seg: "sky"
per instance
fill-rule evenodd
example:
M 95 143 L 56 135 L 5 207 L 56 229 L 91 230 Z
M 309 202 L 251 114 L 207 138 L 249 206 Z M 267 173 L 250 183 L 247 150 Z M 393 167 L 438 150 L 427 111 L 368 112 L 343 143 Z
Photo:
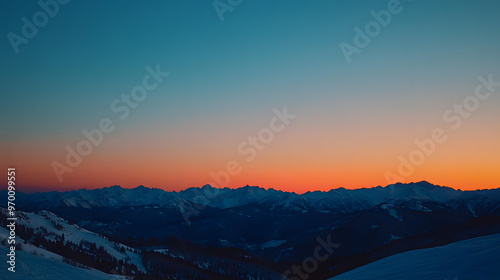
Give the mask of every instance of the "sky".
M 307 191 L 382 186 L 395 182 L 425 181 L 464 190 L 500 187 L 500 130 L 498 126 L 500 115 L 500 49 L 498 1 L 296 1 L 227 1 L 68 1 L 42 0 L 40 4 L 35 1 L 1 1 L 0 6 L 0 93 L 1 168 L 15 167 L 18 191 L 89 189 L 117 185 L 129 188 L 141 185 L 172 190 L 203 186 L 208 183 L 218 187 L 258 186 L 302 193 Z M 83 130 L 96 133 L 93 143 L 84 135 Z M 0 185 L 7 185 L 4 174 Z

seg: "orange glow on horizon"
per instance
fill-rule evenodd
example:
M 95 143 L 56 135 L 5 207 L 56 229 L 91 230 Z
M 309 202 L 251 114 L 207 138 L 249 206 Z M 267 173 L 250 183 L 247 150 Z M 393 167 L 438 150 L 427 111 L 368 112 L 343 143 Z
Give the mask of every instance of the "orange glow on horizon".
M 437 124 L 433 124 L 417 129 L 410 127 L 404 133 L 400 130 L 377 130 L 361 123 L 357 130 L 347 126 L 332 130 L 325 130 L 323 124 L 314 127 L 299 121 L 280 134 L 249 162 L 248 155 L 239 154 L 237 148 L 240 140 L 249 136 L 245 129 L 239 129 L 235 136 L 221 138 L 222 130 L 206 136 L 206 131 L 185 133 L 181 128 L 168 137 L 161 131 L 149 134 L 120 132 L 111 135 L 77 166 L 63 175 L 64 180 L 59 182 L 51 165 L 55 161 L 64 163 L 67 145 L 74 146 L 79 139 L 67 139 L 55 141 L 29 141 L 4 144 L 7 163 L 17 168 L 17 183 L 20 192 L 24 188 L 29 191 L 91 189 L 120 185 L 126 188 L 132 188 L 141 185 L 173 191 L 178 191 L 191 187 L 199 187 L 214 181 L 208 173 L 224 171 L 228 162 L 233 160 L 239 163 L 240 173 L 231 177 L 228 186 L 234 188 L 248 185 L 299 193 L 318 190 L 323 191 L 341 187 L 349 189 L 390 185 L 384 175 L 387 171 L 399 175 L 400 155 L 407 160 L 410 153 L 416 149 L 415 139 L 425 139 Z M 491 126 L 491 121 L 478 119 L 457 131 L 446 130 L 448 138 L 445 143 L 436 145 L 435 152 L 425 158 L 423 163 L 413 167 L 411 174 L 398 181 L 407 182 L 427 181 L 434 184 L 465 190 L 500 188 L 500 164 L 498 160 L 500 131 L 484 128 Z

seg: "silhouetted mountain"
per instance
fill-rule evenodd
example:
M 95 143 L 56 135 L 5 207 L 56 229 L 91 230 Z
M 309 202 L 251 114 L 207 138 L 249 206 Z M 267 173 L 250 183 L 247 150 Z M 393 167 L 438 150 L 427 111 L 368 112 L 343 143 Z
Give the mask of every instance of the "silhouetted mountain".
M 217 189 L 207 185 L 201 188 L 191 188 L 178 192 L 170 192 L 142 187 L 127 189 L 116 186 L 100 189 L 26 194 L 18 193 L 16 201 L 21 208 L 28 211 L 49 210 L 80 226 L 107 236 L 113 240 L 136 248 L 141 247 L 156 246 L 159 250 L 168 245 L 160 241 L 172 236 L 200 245 L 215 248 L 236 248 L 270 261 L 264 266 L 274 271 L 285 272 L 292 264 L 299 264 L 306 258 L 311 256 L 318 245 L 318 239 L 331 241 L 340 244 L 311 274 L 311 279 L 326 279 L 382 258 L 413 249 L 432 247 L 487 234 L 500 233 L 500 189 L 464 191 L 433 185 L 427 182 L 418 182 L 352 190 L 341 188 L 325 192 L 317 191 L 300 194 L 248 186 L 236 189 Z M 0 201 L 6 202 L 6 192 L 0 192 Z
M 156 206 L 176 208 L 184 204 L 200 204 L 209 206 L 213 208 L 224 209 L 242 206 L 255 203 L 264 205 L 272 210 L 277 209 L 301 211 L 325 211 L 346 213 L 370 208 L 382 203 L 391 202 L 397 203 L 411 200 L 418 201 L 431 201 L 448 204 L 466 200 L 479 204 L 487 202 L 500 200 L 500 189 L 468 191 L 455 190 L 451 188 L 438 186 L 424 181 L 417 183 L 403 184 L 399 183 L 382 187 L 368 188 L 348 190 L 343 188 L 333 189 L 327 192 L 319 191 L 300 194 L 248 186 L 234 189 L 227 188 L 219 189 L 206 185 L 201 188 L 191 188 L 178 192 L 170 192 L 159 189 L 153 189 L 142 186 L 132 189 L 125 189 L 119 186 L 115 186 L 92 190 L 83 189 L 65 192 L 47 192 L 27 194 L 18 193 L 20 206 L 35 209 L 50 209 L 58 207 L 80 207 L 84 208 L 107 207 L 136 206 Z M 0 191 L 0 197 L 7 197 L 7 191 Z M 6 203 L 3 198 L 2 205 Z

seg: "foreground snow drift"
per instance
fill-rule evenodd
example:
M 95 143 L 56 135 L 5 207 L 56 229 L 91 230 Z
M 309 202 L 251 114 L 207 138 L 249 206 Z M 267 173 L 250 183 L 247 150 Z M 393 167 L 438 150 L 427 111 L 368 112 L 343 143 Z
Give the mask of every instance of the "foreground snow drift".
M 415 250 L 394 255 L 353 270 L 330 279 L 331 280 L 366 280 L 371 279 L 398 280 L 402 279 L 409 280 L 433 279 L 446 280 L 463 280 L 467 279 L 498 280 L 500 273 L 500 266 L 498 262 L 498 257 L 500 254 L 500 234 L 495 234 L 462 241 L 434 248 Z
M 51 279 L 56 280 L 60 279 L 83 280 L 87 280 L 91 279 L 96 280 L 124 280 L 128 278 L 122 276 L 106 274 L 100 271 L 90 268 L 80 268 L 65 263 L 60 260 L 53 258 L 49 258 L 33 255 L 24 251 L 16 251 L 16 272 L 10 272 L 8 271 L 2 272 L 2 279 L 11 280 L 42 280 Z M 0 247 L 0 253 L 3 257 L 8 253 L 8 249 L 4 247 Z M 50 254 L 50 252 L 45 252 L 45 254 Z

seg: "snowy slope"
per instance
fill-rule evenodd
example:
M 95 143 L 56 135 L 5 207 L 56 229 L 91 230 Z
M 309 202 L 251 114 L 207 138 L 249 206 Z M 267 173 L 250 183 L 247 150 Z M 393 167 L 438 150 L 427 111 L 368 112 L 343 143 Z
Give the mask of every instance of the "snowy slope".
M 41 248 L 34 246 L 29 243 L 25 244 L 23 239 L 16 237 L 16 242 L 22 244 L 22 250 L 16 250 L 16 273 L 6 272 L 2 279 L 8 280 L 44 279 L 66 279 L 69 274 L 72 280 L 98 279 L 123 280 L 128 279 L 122 276 L 106 274 L 92 268 L 81 268 L 73 266 L 63 262 L 63 257 Z M 0 239 L 7 239 L 10 231 L 0 226 Z M 0 255 L 4 257 L 10 251 L 6 248 L 0 246 Z
M 65 220 L 46 210 L 38 211 L 38 214 L 19 211 L 17 211 L 18 217 L 17 224 L 22 224 L 34 229 L 35 229 L 35 232 L 46 230 L 46 238 L 55 240 L 55 236 L 64 234 L 65 240 L 70 241 L 78 245 L 82 239 L 96 244 L 97 247 L 102 246 L 110 254 L 120 260 L 127 261 L 137 265 L 138 269 L 144 271 L 144 269 L 140 255 L 131 251 L 132 250 L 128 246 L 112 242 L 100 235 L 84 229 L 76 225 L 71 225 Z M 120 247 L 124 247 L 126 249 L 124 252 L 120 252 Z M 62 228 L 58 229 L 55 224 L 60 224 Z M 0 208 L 0 210 L 5 212 L 5 208 Z
M 24 251 L 33 255 L 37 255 L 45 258 L 49 258 L 49 259 L 62 261 L 63 257 L 54 253 L 41 248 L 40 248 L 28 243 L 24 245 L 24 240 L 17 236 L 16 237 L 16 242 L 22 244 L 22 251 Z M 7 240 L 10 232 L 6 228 L 0 227 L 0 240 L 3 239 Z
M 394 255 L 353 270 L 330 279 L 331 280 L 369 280 L 373 279 L 396 280 L 404 279 L 407 280 L 419 280 L 423 279 L 434 280 L 465 280 L 467 279 L 496 280 L 500 279 L 500 266 L 498 260 L 500 253 L 500 234 L 479 237 L 454 243 L 443 246 L 426 249 L 415 250 Z
M 79 280 L 87 280 L 91 279 L 96 280 L 124 280 L 128 278 L 122 276 L 106 274 L 97 270 L 89 268 L 80 268 L 64 263 L 60 260 L 38 256 L 36 256 L 24 251 L 16 251 L 16 272 L 11 272 L 6 270 L 2 272 L 1 279 L 6 280 L 60 280 L 64 279 Z M 8 251 L 8 249 L 4 247 L 0 247 L 0 254 L 3 261 Z

